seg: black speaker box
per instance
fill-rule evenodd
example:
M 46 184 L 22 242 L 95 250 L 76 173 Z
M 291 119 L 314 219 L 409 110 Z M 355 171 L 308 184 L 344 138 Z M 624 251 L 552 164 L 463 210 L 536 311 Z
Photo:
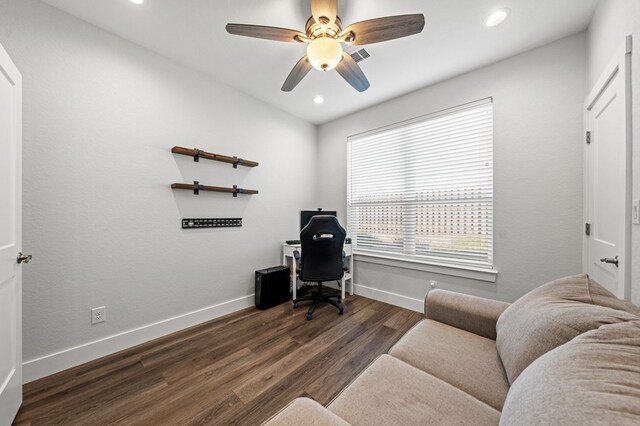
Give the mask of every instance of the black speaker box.
M 278 266 L 255 271 L 255 304 L 257 308 L 264 310 L 283 303 L 291 299 L 290 282 L 290 271 L 288 267 L 284 266 Z

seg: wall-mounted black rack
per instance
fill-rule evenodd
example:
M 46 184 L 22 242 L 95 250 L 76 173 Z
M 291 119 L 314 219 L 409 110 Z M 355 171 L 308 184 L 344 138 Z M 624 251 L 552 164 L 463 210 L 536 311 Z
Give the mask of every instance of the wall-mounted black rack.
M 242 218 L 194 218 L 192 219 L 188 218 L 184 218 L 181 222 L 183 230 L 184 229 L 217 228 L 226 227 L 242 227 Z
M 172 183 L 171 186 L 172 189 L 179 189 L 192 190 L 194 195 L 199 195 L 199 191 L 209 191 L 231 193 L 233 194 L 233 197 L 237 197 L 237 194 L 246 194 L 251 195 L 260 193 L 256 190 L 240 188 L 235 185 L 231 188 L 227 187 L 210 186 L 206 185 L 201 185 L 198 181 L 194 181 L 193 184 L 183 183 Z
M 195 162 L 199 162 L 200 157 L 201 158 L 228 163 L 233 165 L 234 169 L 239 165 L 247 167 L 255 167 L 259 165 L 259 163 L 254 161 L 244 159 L 233 156 L 229 156 L 208 152 L 195 148 L 192 149 L 179 146 L 174 146 L 170 152 L 193 157 Z

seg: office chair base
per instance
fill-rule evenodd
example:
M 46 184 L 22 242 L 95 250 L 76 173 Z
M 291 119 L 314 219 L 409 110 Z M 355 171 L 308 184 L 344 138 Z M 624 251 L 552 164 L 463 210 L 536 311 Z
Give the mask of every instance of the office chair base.
M 298 308 L 298 303 L 304 301 L 311 301 L 312 303 L 307 314 L 306 319 L 309 320 L 313 319 L 313 315 L 317 306 L 321 303 L 327 303 L 337 308 L 340 315 L 344 315 L 344 306 L 342 305 L 340 296 L 337 295 L 333 296 L 326 296 L 322 294 L 322 291 L 318 292 L 313 292 L 312 295 L 298 298 L 293 301 L 293 309 Z M 333 300 L 333 298 L 337 298 L 337 300 Z
M 293 303 L 293 308 L 296 309 L 300 306 L 299 305 L 297 302 L 304 301 L 312 301 L 316 299 L 310 297 L 308 298 L 300 298 L 296 299 Z M 337 298 L 336 301 L 339 305 L 343 301 L 339 298 Z M 340 312 L 341 314 L 344 312 Z

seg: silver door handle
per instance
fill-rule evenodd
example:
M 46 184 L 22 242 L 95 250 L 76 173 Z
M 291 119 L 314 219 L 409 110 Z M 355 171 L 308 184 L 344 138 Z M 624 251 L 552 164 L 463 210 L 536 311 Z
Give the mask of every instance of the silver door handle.
M 615 258 L 604 258 L 600 259 L 600 262 L 611 264 L 616 265 L 614 266 L 619 267 L 619 263 L 618 256 L 615 256 Z
M 17 256 L 17 263 L 20 264 L 25 263 L 25 264 L 29 263 L 32 259 L 32 255 L 26 255 L 21 252 L 19 252 Z

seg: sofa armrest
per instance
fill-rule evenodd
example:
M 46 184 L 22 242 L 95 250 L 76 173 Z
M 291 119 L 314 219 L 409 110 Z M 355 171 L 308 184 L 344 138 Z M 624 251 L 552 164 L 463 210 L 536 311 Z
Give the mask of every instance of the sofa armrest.
M 488 338 L 496 340 L 496 323 L 500 315 L 509 305 L 508 303 L 444 290 L 435 289 L 428 292 L 425 302 L 425 314 L 426 318 L 447 324 L 473 333 Z
M 297 398 L 283 409 L 264 423 L 263 426 L 296 426 L 300 425 L 327 426 L 351 426 L 341 418 L 318 403 L 308 398 Z

